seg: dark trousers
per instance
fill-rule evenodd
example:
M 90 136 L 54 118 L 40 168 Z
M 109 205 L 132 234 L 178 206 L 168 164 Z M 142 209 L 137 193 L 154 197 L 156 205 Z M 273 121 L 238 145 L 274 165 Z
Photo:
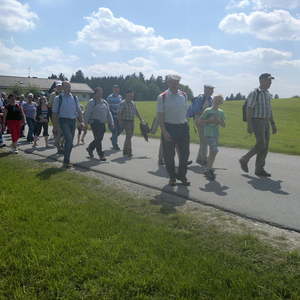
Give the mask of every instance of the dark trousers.
M 35 120 L 31 118 L 27 117 L 26 116 L 26 120 L 28 127 L 27 141 L 30 142 L 34 141 L 33 140 L 34 131 L 35 127 Z
M 132 155 L 132 139 L 134 132 L 134 120 L 122 120 L 122 124 L 124 128 L 125 132 L 125 140 L 123 148 L 123 154 L 128 155 Z
M 185 178 L 187 171 L 187 162 L 190 154 L 189 147 L 190 139 L 189 132 L 189 128 L 188 124 L 174 124 L 164 123 L 167 131 L 171 137 L 171 141 L 168 141 L 162 136 L 163 153 L 167 171 L 171 179 L 176 179 L 175 166 L 175 147 L 177 146 L 178 150 L 178 154 L 179 164 L 177 176 L 180 178 Z
M 59 123 L 64 139 L 65 143 L 64 148 L 64 163 L 69 163 L 70 161 L 70 157 L 73 146 L 73 141 L 75 133 L 76 125 L 76 119 L 60 118 L 59 119 Z
M 253 131 L 255 135 L 256 141 L 256 143 L 254 147 L 247 153 L 241 158 L 247 162 L 255 155 L 256 155 L 256 171 L 259 172 L 264 168 L 265 164 L 265 160 L 268 153 L 269 144 L 270 136 L 270 128 L 269 121 L 264 119 L 260 119 L 254 118 L 252 121 Z
M 102 150 L 102 142 L 106 128 L 105 129 L 105 124 L 97 120 L 94 120 L 91 124 L 91 128 L 93 133 L 94 139 L 89 145 L 88 148 L 88 150 L 92 152 L 96 149 L 97 153 L 98 154 L 100 158 L 104 156 L 104 152 Z

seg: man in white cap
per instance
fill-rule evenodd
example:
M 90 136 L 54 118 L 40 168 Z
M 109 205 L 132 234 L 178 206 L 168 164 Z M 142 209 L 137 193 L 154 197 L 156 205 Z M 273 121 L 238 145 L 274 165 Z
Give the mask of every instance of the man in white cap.
M 255 174 L 260 177 L 269 177 L 272 175 L 264 170 L 265 161 L 268 151 L 270 136 L 270 124 L 272 129 L 272 133 L 276 135 L 277 129 L 273 117 L 271 104 L 272 96 L 268 90 L 270 87 L 274 78 L 270 73 L 262 73 L 259 77 L 260 86 L 249 94 L 247 101 L 247 130 L 249 134 L 255 133 L 256 142 L 255 146 L 239 160 L 241 168 L 244 172 L 248 173 L 248 163 L 251 158 L 256 155 L 256 159 Z
M 186 177 L 187 169 L 187 165 L 189 154 L 189 141 L 190 143 L 189 129 L 186 115 L 188 106 L 188 101 L 187 96 L 183 91 L 179 90 L 179 84 L 181 77 L 177 75 L 168 75 L 166 79 L 168 87 L 168 89 L 159 95 L 157 99 L 157 113 L 162 135 L 162 142 L 164 158 L 167 170 L 170 178 L 168 183 L 172 186 L 176 186 L 176 179 L 180 180 L 186 186 L 190 185 Z M 178 173 L 175 173 L 175 163 L 174 159 L 175 155 L 175 146 L 178 150 L 179 162 Z
M 198 133 L 199 137 L 199 149 L 198 154 L 196 160 L 197 163 L 203 166 L 207 166 L 208 154 L 208 147 L 207 140 L 204 134 L 204 127 L 203 123 L 199 122 L 199 120 L 201 116 L 205 109 L 212 106 L 212 96 L 214 92 L 214 86 L 205 84 L 207 85 L 204 85 L 204 93 L 199 95 L 198 97 L 194 98 L 193 102 L 190 106 L 188 112 L 188 117 L 192 117 L 194 118 Z

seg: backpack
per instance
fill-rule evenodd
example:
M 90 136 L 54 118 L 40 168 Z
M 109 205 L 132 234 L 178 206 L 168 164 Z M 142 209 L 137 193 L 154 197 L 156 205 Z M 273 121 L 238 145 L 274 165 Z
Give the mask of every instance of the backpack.
M 248 99 L 246 100 L 245 101 L 242 107 L 242 120 L 245 122 L 247 122 L 247 103 Z M 256 97 L 255 102 L 259 101 L 258 100 L 259 94 L 260 92 L 258 88 L 256 91 Z

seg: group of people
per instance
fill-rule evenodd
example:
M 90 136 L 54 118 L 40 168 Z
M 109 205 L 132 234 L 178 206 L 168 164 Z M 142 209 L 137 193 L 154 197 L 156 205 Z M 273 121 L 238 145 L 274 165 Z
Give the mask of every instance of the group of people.
M 11 94 L 7 97 L 3 92 L 0 99 L 0 104 L 2 119 L 0 130 L 0 147 L 4 145 L 2 134 L 6 126 L 12 138 L 12 151 L 17 153 L 17 143 L 24 130 L 24 124 L 28 125 L 27 141 L 35 147 L 42 129 L 46 147 L 48 147 L 48 121 L 52 121 L 54 138 L 58 153 L 64 155 L 63 167 L 67 168 L 71 167 L 70 160 L 76 128 L 78 129 L 78 142 L 84 143 L 84 137 L 89 125 L 92 131 L 94 139 L 88 146 L 86 150 L 90 158 L 94 158 L 95 149 L 101 161 L 106 161 L 105 153 L 102 147 L 102 142 L 107 124 L 112 133 L 111 139 L 112 149 L 119 152 L 118 138 L 121 132 L 125 131 L 125 140 L 123 148 L 123 156 L 132 157 L 132 137 L 134 133 L 134 118 L 138 118 L 142 124 L 146 124 L 138 110 L 134 101 L 134 90 L 126 90 L 123 100 L 118 84 L 113 86 L 113 92 L 104 100 L 103 95 L 103 88 L 97 87 L 84 112 L 77 97 L 71 93 L 71 84 L 67 81 L 57 83 L 48 101 L 45 96 L 39 97 L 35 103 L 32 94 L 28 94 L 26 99 L 22 96 L 17 100 L 15 95 Z M 160 94 L 157 99 L 157 109 L 156 124 L 161 128 L 161 142 L 159 154 L 159 164 L 165 164 L 169 177 L 169 185 L 174 186 L 177 179 L 185 186 L 191 185 L 186 176 L 188 167 L 190 151 L 189 152 L 190 139 L 188 118 L 192 117 L 199 136 L 199 149 L 196 162 L 204 167 L 206 177 L 210 180 L 215 180 L 215 175 L 213 166 L 218 151 L 219 127 L 225 127 L 225 113 L 220 107 L 224 101 L 222 94 L 213 97 L 214 87 L 209 85 L 204 85 L 204 93 L 194 98 L 191 105 L 186 94 L 179 89 L 181 76 L 175 75 L 168 75 L 166 79 L 168 89 Z M 259 87 L 249 94 L 246 103 L 246 119 L 248 132 L 256 135 L 256 145 L 238 161 L 244 172 L 248 172 L 248 163 L 251 158 L 256 155 L 255 175 L 267 177 L 272 176 L 264 169 L 270 137 L 270 125 L 274 134 L 277 130 L 273 117 L 271 102 L 272 96 L 268 91 L 274 78 L 268 73 L 264 73 L 259 76 Z M 175 156 L 177 152 L 179 165 L 175 168 Z

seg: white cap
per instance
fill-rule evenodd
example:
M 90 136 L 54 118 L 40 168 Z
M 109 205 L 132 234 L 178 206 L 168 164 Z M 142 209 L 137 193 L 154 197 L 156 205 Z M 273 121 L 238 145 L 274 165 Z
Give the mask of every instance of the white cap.
M 174 74 L 169 74 L 168 76 L 167 74 L 167 78 L 166 76 L 167 80 L 173 80 L 180 81 L 181 79 L 182 78 L 178 75 Z

